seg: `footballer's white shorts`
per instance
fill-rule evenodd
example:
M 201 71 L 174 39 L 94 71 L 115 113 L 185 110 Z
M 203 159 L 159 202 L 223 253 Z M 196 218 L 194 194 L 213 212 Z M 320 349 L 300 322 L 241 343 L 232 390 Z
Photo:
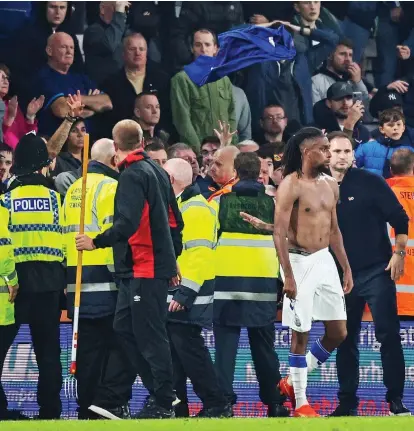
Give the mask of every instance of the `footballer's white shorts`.
M 305 255 L 289 252 L 289 257 L 297 287 L 297 295 L 295 300 L 290 300 L 285 295 L 283 303 L 282 325 L 287 326 L 297 332 L 307 332 L 311 330 L 312 321 L 320 321 L 343 320 L 347 320 L 345 301 L 344 295 L 336 265 L 332 256 L 327 248 L 326 248 L 309 255 Z M 281 270 L 282 277 L 284 281 L 283 271 Z

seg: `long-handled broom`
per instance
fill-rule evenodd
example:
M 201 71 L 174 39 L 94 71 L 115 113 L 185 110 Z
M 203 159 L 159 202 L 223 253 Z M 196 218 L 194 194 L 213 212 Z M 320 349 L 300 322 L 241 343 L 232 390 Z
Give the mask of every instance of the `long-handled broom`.
M 70 374 L 75 376 L 76 370 L 76 360 L 78 344 L 78 331 L 79 313 L 81 292 L 82 274 L 82 262 L 83 252 L 78 250 L 75 295 L 74 308 L 73 329 L 72 344 L 71 357 Z M 84 139 L 83 156 L 81 200 L 81 205 L 80 224 L 79 233 L 84 234 L 85 206 L 85 201 L 87 177 L 87 172 L 89 157 L 89 134 L 85 134 Z

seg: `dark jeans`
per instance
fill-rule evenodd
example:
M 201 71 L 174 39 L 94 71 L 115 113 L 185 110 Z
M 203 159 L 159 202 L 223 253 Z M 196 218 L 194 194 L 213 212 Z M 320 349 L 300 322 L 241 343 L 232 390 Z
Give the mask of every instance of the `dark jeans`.
M 251 353 L 260 390 L 259 393 L 261 401 L 266 405 L 282 404 L 285 400 L 276 387 L 281 378 L 280 371 L 280 365 L 278 356 L 274 349 L 275 329 L 273 322 L 265 327 L 251 328 L 247 328 Z M 216 350 L 215 357 L 215 366 L 220 385 L 229 401 L 235 404 L 237 400 L 237 397 L 233 390 L 233 385 L 236 359 L 241 327 L 236 327 L 214 325 L 215 346 Z
M 362 271 L 354 273 L 354 287 L 350 294 L 346 296 L 347 314 L 347 326 L 348 336 L 338 349 L 336 359 L 339 384 L 340 388 L 338 395 L 340 403 L 350 408 L 357 408 L 359 400 L 356 394 L 359 384 L 359 356 L 358 343 L 361 326 L 362 313 L 367 302 L 369 306 L 375 326 L 375 336 L 381 344 L 380 350 L 383 369 L 383 382 L 387 389 L 386 398 L 388 402 L 403 397 L 405 374 L 405 365 L 400 336 L 400 325 L 397 312 L 395 283 L 391 280 L 389 272 L 385 272 L 387 263 Z
M 126 375 L 127 362 L 119 344 L 113 326 L 114 315 L 92 319 L 79 318 L 79 333 L 77 359 L 77 370 L 76 374 L 78 401 L 79 408 L 78 413 L 78 419 L 87 419 L 94 416 L 87 408 L 92 404 L 107 408 L 117 407 L 127 403 L 131 397 L 132 386 L 130 381 L 135 379 L 135 375 Z
M 4 363 L 9 349 L 12 344 L 15 337 L 18 331 L 18 326 L 14 324 L 0 327 L 0 420 L 3 415 L 5 410 L 7 410 L 8 404 L 7 399 L 1 384 L 1 379 Z
M 144 384 L 151 394 L 155 396 L 157 404 L 165 408 L 171 408 L 175 397 L 173 390 L 173 372 L 170 347 L 166 329 L 167 313 L 168 280 L 154 279 L 123 279 L 120 284 L 114 323 L 114 328 L 119 337 L 120 342 L 129 360 L 130 373 L 140 374 Z
M 57 291 L 38 293 L 31 293 L 22 291 L 17 294 L 15 305 L 15 312 L 16 322 L 18 326 L 23 323 L 29 323 L 33 346 L 39 371 L 37 394 L 37 400 L 39 407 L 39 418 L 44 419 L 56 419 L 60 417 L 62 408 L 62 404 L 60 398 L 60 393 L 62 386 L 62 368 L 60 358 L 61 351 L 60 346 L 60 317 L 61 313 L 60 302 L 61 291 Z
M 171 349 L 174 373 L 174 386 L 177 395 L 183 404 L 188 404 L 187 391 L 187 377 L 189 377 L 192 383 L 194 391 L 203 403 L 203 408 L 218 407 L 222 407 L 226 402 L 223 394 L 219 387 L 218 381 L 210 354 L 206 346 L 199 326 L 168 322 L 167 327 Z

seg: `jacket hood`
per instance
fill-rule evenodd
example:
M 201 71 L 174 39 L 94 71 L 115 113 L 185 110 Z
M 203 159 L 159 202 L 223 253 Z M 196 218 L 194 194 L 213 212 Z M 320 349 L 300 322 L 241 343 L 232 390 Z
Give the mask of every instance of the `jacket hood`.
M 333 72 L 327 69 L 326 65 L 324 65 L 318 70 L 317 74 L 322 74 L 327 76 L 333 79 L 338 82 L 342 82 L 343 81 L 345 82 L 349 80 L 349 78 L 350 78 L 348 73 L 344 73 L 342 77 L 342 78 Z
M 181 202 L 184 202 L 196 196 L 201 195 L 200 187 L 199 187 L 197 183 L 194 183 L 186 187 L 181 195 Z
M 47 2 L 32 2 L 33 11 L 32 13 L 34 17 L 34 22 L 36 26 L 46 29 L 52 34 L 52 28 L 50 24 L 46 18 Z M 72 1 L 67 1 L 67 10 L 65 18 L 61 25 L 57 27 L 56 31 L 65 32 L 69 33 L 71 29 L 70 23 L 72 15 L 74 5 Z
M 318 128 L 325 129 L 329 131 L 339 131 L 340 129 L 337 119 L 334 113 L 327 107 L 325 103 L 326 99 L 322 99 L 314 105 L 313 110 L 313 114 L 315 122 Z
M 107 176 L 116 180 L 118 180 L 119 174 L 120 173 L 114 170 L 102 163 L 94 160 L 88 163 L 88 173 L 92 173 L 101 174 Z

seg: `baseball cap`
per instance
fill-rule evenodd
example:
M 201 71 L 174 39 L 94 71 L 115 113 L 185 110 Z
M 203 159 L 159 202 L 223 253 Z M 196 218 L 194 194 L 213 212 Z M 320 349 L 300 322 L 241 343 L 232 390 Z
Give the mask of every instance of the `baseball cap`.
M 375 118 L 379 118 L 379 113 L 387 109 L 399 107 L 403 107 L 403 98 L 401 94 L 394 90 L 386 90 L 384 91 L 380 89 L 371 100 L 369 110 L 371 115 Z
M 327 92 L 327 99 L 330 100 L 334 100 L 336 101 L 353 95 L 353 87 L 349 84 L 345 82 L 336 82 L 330 86 Z

